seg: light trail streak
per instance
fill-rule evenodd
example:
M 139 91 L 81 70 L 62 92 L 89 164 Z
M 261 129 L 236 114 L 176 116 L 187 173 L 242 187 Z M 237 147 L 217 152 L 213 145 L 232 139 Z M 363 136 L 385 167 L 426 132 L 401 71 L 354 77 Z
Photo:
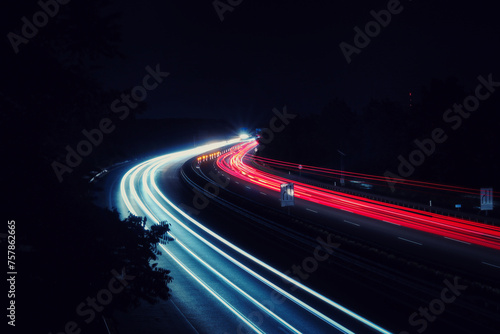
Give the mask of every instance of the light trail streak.
M 126 179 L 129 177 L 129 186 L 134 199 L 141 209 L 157 223 L 159 222 L 141 200 L 135 188 L 135 180 L 138 173 L 145 168 L 146 164 L 150 166 L 143 172 L 141 184 L 149 199 L 152 199 L 158 207 L 187 231 L 230 261 L 265 284 L 330 325 L 345 333 L 352 334 L 353 332 L 313 308 L 266 279 L 224 252 L 192 230 L 160 203 L 149 187 L 147 179 L 149 175 L 151 185 L 156 193 L 171 207 L 178 213 L 204 231 L 250 260 L 298 287 L 364 324 L 381 333 L 391 333 L 346 308 L 287 276 L 224 239 L 207 228 L 186 214 L 165 197 L 159 189 L 155 181 L 155 175 L 160 167 L 170 162 L 176 158 L 185 157 L 201 153 L 190 150 L 156 158 L 135 167 L 125 174 L 120 187 L 122 196 L 126 205 L 133 214 L 137 215 L 133 209 L 125 188 Z M 269 314 L 276 320 L 284 325 L 291 330 L 294 331 L 293 327 L 274 314 Z M 187 251 L 205 264 L 203 260 L 197 256 L 184 246 Z M 217 270 L 208 268 L 215 273 Z M 238 310 L 231 310 L 234 314 Z
M 129 186 L 133 197 L 145 214 L 157 224 L 159 224 L 159 220 L 149 211 L 139 197 L 135 188 L 135 179 L 137 175 L 143 168 L 149 164 L 147 171 L 150 171 L 156 161 L 176 157 L 178 153 L 174 154 L 170 154 L 144 162 L 134 167 L 127 172 L 122 179 L 120 186 L 121 195 L 127 208 L 132 214 L 137 216 L 137 211 L 135 211 L 128 197 L 125 189 L 127 177 L 129 180 Z M 182 268 L 196 281 L 229 310 L 247 325 L 256 333 L 263 334 L 265 333 L 254 324 L 233 306 L 223 298 L 213 289 L 195 274 L 171 252 L 160 243 L 161 248 Z M 294 329 L 296 333 L 300 333 L 288 324 L 283 321 L 284 324 Z M 221 278 L 223 278 L 228 281 L 224 276 L 217 272 Z M 186 154 L 190 154 L 192 150 L 183 152 Z M 143 173 L 143 181 L 145 177 L 146 173 Z M 183 244 L 182 245 L 183 248 L 188 249 Z M 178 241 L 177 241 L 180 245 L 182 244 Z M 193 255 L 195 253 L 189 252 Z
M 160 197 L 179 213 L 198 227 L 218 240 L 252 261 L 276 275 L 326 303 L 331 306 L 339 310 L 369 327 L 381 333 L 390 334 L 390 332 L 375 324 L 361 316 L 315 291 L 301 283 L 289 277 L 226 240 L 204 226 L 188 215 L 166 198 L 156 185 L 154 177 L 156 170 L 162 164 L 158 164 L 156 169 L 150 175 L 152 185 Z M 195 232 L 183 223 L 162 206 L 160 208 L 189 232 L 220 254 L 236 265 L 289 299 L 329 324 L 345 333 L 352 333 L 351 331 L 298 299 L 277 286 L 238 261 L 231 257 Z
M 334 208 L 347 211 L 374 219 L 415 229 L 434 234 L 496 249 L 500 249 L 500 227 L 482 224 L 458 218 L 440 215 L 436 213 L 427 212 L 416 209 L 409 208 L 334 191 L 290 180 L 255 168 L 245 163 L 244 157 L 259 144 L 255 141 L 246 144 L 238 149 L 222 155 L 217 160 L 217 166 L 225 172 L 233 176 L 278 192 L 280 183 L 294 182 L 295 186 L 295 197 Z
M 326 168 L 281 161 L 273 159 L 251 155 L 249 153 L 248 158 L 257 162 L 271 166 L 276 166 L 280 168 L 284 168 L 294 170 L 298 170 L 299 166 L 301 166 L 302 172 L 306 171 L 311 174 L 326 176 L 333 175 L 337 178 L 342 177 L 346 178 L 350 177 L 355 178 L 360 178 L 375 181 L 380 181 L 382 185 L 387 183 L 387 178 L 384 176 L 372 175 L 368 174 L 330 169 Z M 396 183 L 425 188 L 448 191 L 458 193 L 477 195 L 481 192 L 479 189 L 440 184 L 414 180 L 410 180 L 402 178 L 391 178 L 391 181 L 395 181 Z M 495 192 L 493 197 L 500 197 L 499 193 Z
M 198 256 L 171 233 L 169 233 L 183 249 L 196 259 L 208 269 L 234 289 L 270 316 L 294 333 L 302 333 L 256 300 L 243 290 L 233 283 L 223 275 Z M 151 163 L 147 170 L 143 173 L 142 180 L 142 184 L 150 198 L 166 213 L 178 223 L 184 225 L 184 224 L 169 212 L 158 200 L 151 191 L 148 185 L 148 175 L 154 183 L 154 176 L 157 169 L 166 163 L 168 163 L 170 159 L 166 157 L 166 160 L 160 160 L 159 164 Z M 139 204 L 143 202 L 137 196 L 136 200 Z M 153 215 L 152 217 L 157 224 L 160 223 Z M 188 228 L 189 231 L 198 236 L 195 232 Z M 154 167 L 154 173 L 150 172 Z M 130 181 L 132 187 L 133 180 Z
M 180 266 L 192 277 L 201 285 L 227 308 L 240 319 L 251 328 L 254 332 L 263 334 L 265 333 L 256 326 L 228 302 L 224 299 L 202 280 L 197 276 L 183 263 L 174 256 L 167 248 L 162 245 L 160 245 L 165 252 Z

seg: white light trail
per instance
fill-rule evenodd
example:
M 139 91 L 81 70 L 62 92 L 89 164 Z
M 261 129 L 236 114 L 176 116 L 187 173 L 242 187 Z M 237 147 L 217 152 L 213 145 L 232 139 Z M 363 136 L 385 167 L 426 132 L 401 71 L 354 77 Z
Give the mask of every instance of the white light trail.
M 148 177 L 153 188 L 160 197 L 164 201 L 179 214 L 216 239 L 245 257 L 276 275 L 359 321 L 381 333 L 390 334 L 390 332 L 384 329 L 355 313 L 275 269 L 216 234 L 188 215 L 166 198 L 156 184 L 154 176 L 159 168 L 177 158 L 187 158 L 240 140 L 236 139 L 230 142 L 218 143 L 184 151 L 165 155 L 145 162 L 134 167 L 125 174 L 120 185 L 120 191 L 125 204 L 132 214 L 137 215 L 128 197 L 126 190 L 126 179 L 129 178 L 129 186 L 134 200 L 145 214 L 159 224 L 158 220 L 140 199 L 135 188 L 135 180 L 137 175 L 148 165 L 142 176 L 141 185 L 151 200 L 163 211 L 191 234 L 224 257 L 262 282 L 324 321 L 341 331 L 349 334 L 353 332 L 331 319 L 269 281 L 227 254 L 191 229 L 166 208 L 161 203 L 149 188 Z M 179 242 L 182 247 L 210 270 L 220 277 L 240 293 L 245 295 L 246 293 L 228 280 L 185 246 Z M 255 300 L 249 299 L 275 319 L 283 324 L 293 331 L 299 332 L 279 317 L 267 309 Z M 180 265 L 209 291 L 210 288 L 200 281 L 185 265 Z M 162 246 L 171 257 L 180 264 L 180 261 Z M 235 309 L 230 310 L 238 316 L 239 312 Z M 249 320 L 240 318 L 247 324 Z M 223 304 L 228 307 L 228 303 L 224 301 Z M 253 298 L 247 294 L 247 298 Z

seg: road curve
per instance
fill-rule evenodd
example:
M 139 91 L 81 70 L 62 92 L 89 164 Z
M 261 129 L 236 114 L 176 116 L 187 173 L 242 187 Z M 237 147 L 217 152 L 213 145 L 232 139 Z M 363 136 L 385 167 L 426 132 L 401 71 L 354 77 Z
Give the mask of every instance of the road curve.
M 165 254 L 165 260 L 174 277 L 181 277 L 186 280 L 186 285 L 196 288 L 191 295 L 184 291 L 193 300 L 191 307 L 203 309 L 205 316 L 201 320 L 195 316 L 190 319 L 197 330 L 203 332 L 308 333 L 388 333 L 390 332 L 340 305 L 284 274 L 218 235 L 190 216 L 170 200 L 168 192 L 163 193 L 157 185 L 159 177 L 166 174 L 174 179 L 178 177 L 180 168 L 185 161 L 205 152 L 215 152 L 239 141 L 235 140 L 202 146 L 198 148 L 170 154 L 149 160 L 134 167 L 125 174 L 120 184 L 120 192 L 123 204 L 131 214 L 148 217 L 149 225 L 167 220 L 171 225 L 171 237 L 175 240 L 162 247 Z M 292 292 L 288 290 L 290 284 L 298 287 Z

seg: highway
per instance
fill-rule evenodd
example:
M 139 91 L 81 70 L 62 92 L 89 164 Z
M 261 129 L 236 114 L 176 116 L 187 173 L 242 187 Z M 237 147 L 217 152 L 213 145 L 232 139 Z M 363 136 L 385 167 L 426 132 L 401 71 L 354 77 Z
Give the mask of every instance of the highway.
M 295 181 L 295 197 L 319 204 L 359 215 L 376 219 L 391 224 L 408 227 L 442 236 L 459 242 L 472 243 L 500 250 L 500 227 L 492 226 L 473 222 L 458 218 L 450 217 L 418 210 L 380 202 L 352 195 L 331 191 Z M 219 168 L 232 175 L 262 187 L 277 191 L 281 183 L 292 182 L 285 178 L 260 171 L 245 163 L 242 159 L 259 144 L 255 141 L 247 144 L 236 153 L 232 154 L 227 154 L 219 158 L 217 162 Z
M 203 153 L 224 150 L 238 139 L 204 146 L 151 159 L 132 168 L 123 176 L 119 186 L 119 200 L 116 206 L 123 215 L 130 211 L 133 215 L 147 216 L 149 225 L 167 220 L 171 225 L 171 237 L 175 240 L 162 247 L 163 257 L 161 264 L 172 271 L 175 284 L 173 294 L 179 307 L 197 331 L 201 333 L 349 333 L 389 333 L 389 331 L 295 280 L 206 227 L 204 223 L 190 216 L 180 208 L 182 202 L 175 204 L 170 198 L 175 199 L 183 191 L 179 182 L 180 169 L 186 161 Z M 328 252 L 328 248 L 323 248 L 321 254 Z
M 315 231 L 323 229 L 327 229 L 367 246 L 406 258 L 411 263 L 419 262 L 430 272 L 440 272 L 468 278 L 472 281 L 486 282 L 495 288 L 500 277 L 500 265 L 498 261 L 498 250 L 494 247 L 486 247 L 409 227 L 397 222 L 386 221 L 317 203 L 306 198 L 296 198 L 291 216 L 311 223 Z M 279 179 L 277 183 L 262 178 L 261 174 L 254 173 L 248 162 L 244 163 L 242 157 L 252 149 L 254 144 L 250 143 L 250 148 L 237 149 L 209 161 L 201 163 L 201 168 L 195 168 L 204 182 L 211 182 L 215 185 L 221 181 L 213 177 L 217 172 L 231 180 L 214 200 L 222 203 L 220 208 L 229 207 L 228 202 L 237 203 L 237 211 L 246 210 L 247 215 L 261 212 L 261 216 L 254 215 L 255 226 L 264 224 L 262 215 L 268 217 L 274 215 L 281 220 L 286 209 L 279 207 L 279 182 L 292 182 L 283 175 L 267 177 Z M 386 275 L 376 271 L 380 268 L 380 263 L 358 263 L 364 267 L 364 283 L 371 285 L 376 290 L 375 286 L 384 285 L 381 289 L 388 290 L 382 298 L 400 303 L 396 310 L 391 310 L 391 314 L 396 314 L 410 304 L 415 308 L 433 299 L 442 281 L 433 287 L 430 282 L 423 282 L 417 277 L 412 277 L 411 272 L 396 277 L 391 274 L 395 268 L 385 267 Z M 450 310 L 442 318 L 442 330 L 461 330 L 465 333 L 485 332 L 496 332 L 491 329 L 499 326 L 498 320 L 493 320 L 493 328 L 479 328 L 480 324 L 488 322 L 470 317 L 463 317 L 458 310 L 455 314 Z M 461 307 L 472 312 L 482 313 L 473 301 L 479 298 L 472 290 L 467 297 L 460 301 Z M 393 323 L 400 327 L 408 324 L 407 315 L 402 311 L 403 322 L 392 318 Z M 280 233 L 288 236 L 291 231 L 272 227 L 266 233 Z M 241 163 L 245 166 L 243 171 L 233 166 L 235 156 L 239 156 L 241 160 L 235 164 Z M 497 319 L 495 309 L 480 316 L 491 319 Z M 483 302 L 498 301 L 498 297 L 490 296 L 486 292 Z M 325 281 L 338 278 L 340 272 L 330 273 Z M 356 262 L 355 257 L 347 257 L 344 261 L 350 264 Z M 343 253 L 343 249 L 339 249 L 335 261 L 336 263 L 342 260 L 338 253 Z M 368 291 L 364 291 L 365 300 L 363 304 L 368 305 Z M 342 300 L 349 304 L 353 300 L 348 296 Z M 350 281 L 354 281 L 354 276 L 349 276 Z M 342 284 L 348 290 L 345 280 Z M 295 230 L 304 226 L 296 225 Z M 323 291 L 333 291 L 327 287 Z M 424 270 L 418 270 L 424 276 Z M 392 264 L 399 265 L 396 260 Z M 293 223 L 288 220 L 287 225 Z
M 343 242 L 334 252 L 326 230 L 349 236 L 370 246 L 393 251 L 431 266 L 435 264 L 463 277 L 468 273 L 490 282 L 499 282 L 498 250 L 426 232 L 299 198 L 290 216 L 317 225 L 312 234 L 300 225 L 285 227 L 275 222 L 283 221 L 284 210 L 279 208 L 278 191 L 258 184 L 248 175 L 219 168 L 224 162 L 228 167 L 232 159 L 243 151 L 244 145 L 255 145 L 250 141 L 233 140 L 166 155 L 135 165 L 130 163 L 115 171 L 108 181 L 109 207 L 116 207 L 123 217 L 130 213 L 147 217 L 150 225 L 165 220 L 171 224 L 171 236 L 175 239 L 163 247 L 160 265 L 172 271 L 172 300 L 193 327 L 193 333 L 388 333 L 408 329 L 408 317 L 418 306 L 430 302 L 441 288 L 442 282 L 423 283 L 409 273 L 404 277 L 395 277 L 393 267 L 372 263 L 367 259 L 353 257 Z M 487 332 L 492 326 L 482 323 L 484 318 L 465 320 L 461 313 L 449 307 L 439 324 L 433 324 L 435 330 L 464 329 L 463 333 Z M 294 263 L 304 262 L 314 254 L 319 244 L 322 254 L 331 256 L 306 278 L 289 270 Z M 469 296 L 453 303 L 470 311 L 474 306 L 469 303 Z M 491 319 L 492 313 L 484 312 L 481 316 Z M 228 180 L 220 181 L 221 171 Z M 384 299 L 384 310 L 377 306 Z M 206 193 L 207 188 L 212 194 L 215 188 L 215 197 Z M 205 208 L 207 197 L 210 205 Z
M 391 248 L 416 258 L 425 259 L 444 267 L 449 267 L 461 272 L 475 272 L 496 281 L 500 278 L 500 264 L 498 250 L 500 246 L 500 228 L 440 215 L 378 202 L 355 196 L 347 195 L 287 179 L 285 175 L 274 175 L 261 171 L 250 165 L 248 160 L 244 161 L 244 157 L 257 145 L 254 141 L 237 152 L 220 156 L 217 160 L 217 167 L 235 180 L 228 189 L 237 194 L 242 194 L 264 205 L 269 205 L 269 198 L 276 198 L 274 206 L 279 206 L 279 183 L 294 182 L 296 202 L 293 213 L 334 228 L 346 234 L 358 236 L 372 244 Z M 417 223 L 426 223 L 421 225 L 414 224 L 413 217 L 417 217 Z M 252 188 L 252 195 L 248 194 Z

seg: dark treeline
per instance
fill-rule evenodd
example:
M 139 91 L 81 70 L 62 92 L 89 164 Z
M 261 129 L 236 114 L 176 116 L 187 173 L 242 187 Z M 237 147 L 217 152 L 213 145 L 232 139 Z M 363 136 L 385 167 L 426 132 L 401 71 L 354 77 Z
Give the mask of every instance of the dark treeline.
M 338 150 L 345 154 L 343 163 L 345 170 L 356 172 L 383 175 L 388 171 L 396 175 L 401 175 L 398 171 L 401 161 L 400 157 L 411 163 L 410 157 L 415 150 L 423 151 L 416 142 L 427 143 L 423 162 L 414 166 L 414 170 L 410 173 L 406 167 L 402 170 L 405 178 L 478 188 L 492 186 L 498 189 L 497 164 L 500 160 L 500 151 L 496 146 L 500 138 L 499 126 L 500 92 L 494 92 L 486 101 L 481 101 L 478 109 L 465 118 L 454 113 L 444 115 L 455 104 L 463 104 L 464 98 L 474 94 L 474 90 L 468 92 L 458 84 L 456 78 L 448 78 L 444 80 L 432 79 L 429 85 L 421 89 L 419 103 L 403 106 L 389 100 L 372 99 L 362 110 L 356 113 L 342 100 L 334 98 L 320 112 L 296 117 L 282 132 L 275 134 L 274 138 L 260 154 L 267 157 L 299 163 L 341 169 L 341 156 Z M 439 143 L 430 144 L 433 131 L 438 128 L 442 129 Z M 414 162 L 416 158 L 420 153 L 413 153 Z M 486 93 L 486 87 L 480 91 Z

